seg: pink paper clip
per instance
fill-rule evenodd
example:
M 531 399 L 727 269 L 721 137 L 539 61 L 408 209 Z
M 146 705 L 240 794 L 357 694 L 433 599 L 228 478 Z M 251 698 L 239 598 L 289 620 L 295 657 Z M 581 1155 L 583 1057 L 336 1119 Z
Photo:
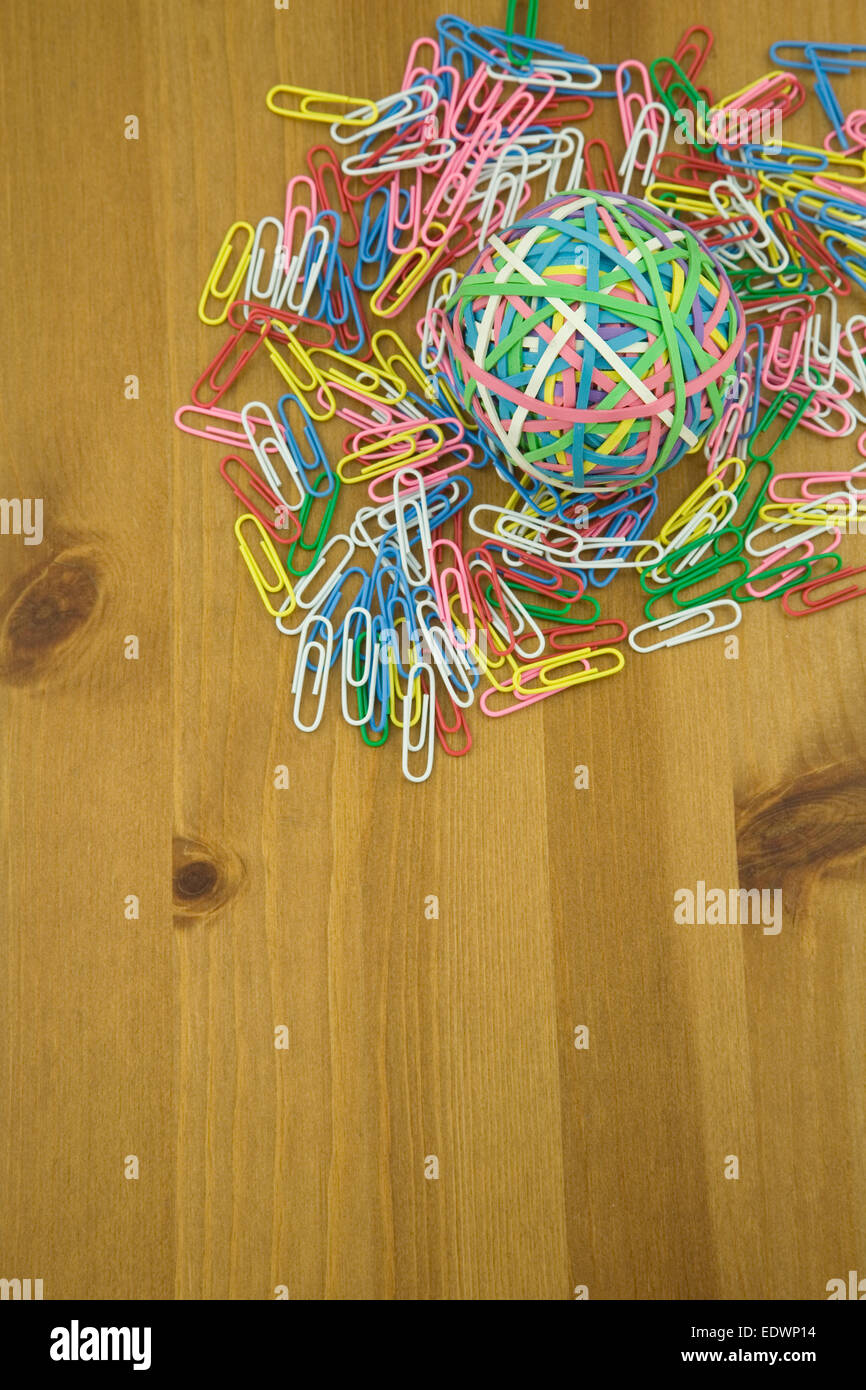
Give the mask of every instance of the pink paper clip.
M 836 130 L 831 130 L 824 140 L 824 148 L 830 153 L 840 153 L 851 154 L 859 152 L 866 148 L 866 110 L 855 110 L 849 113 L 843 124 L 843 129 L 849 143 L 847 150 L 842 150 Z
M 743 582 L 742 586 L 752 599 L 768 599 L 778 590 L 789 584 L 793 578 L 797 577 L 799 570 L 807 575 L 809 571 L 806 562 L 817 557 L 811 541 L 805 541 L 785 552 L 772 552 L 757 565 L 751 568 L 747 579 Z M 804 553 L 799 559 L 794 559 L 790 568 L 772 576 L 773 582 L 767 587 L 758 590 L 754 583 L 766 572 L 773 569 L 784 560 L 790 557 L 792 551 L 802 549 Z
M 453 631 L 455 644 L 464 649 L 475 645 L 476 637 L 475 616 L 472 604 L 470 581 L 463 554 L 453 542 L 442 538 L 432 543 L 430 550 L 431 582 L 438 612 L 444 624 Z M 454 620 L 450 606 L 449 589 L 452 580 L 463 611 L 461 623 L 466 635 L 464 639 L 455 628 Z M 436 563 L 438 553 L 451 552 L 455 563 L 440 568 Z
M 832 493 L 839 491 L 839 485 L 843 486 L 850 476 L 849 472 L 839 472 L 815 474 L 814 470 L 806 472 L 789 472 L 776 474 L 771 477 L 768 489 L 768 498 L 781 504 L 804 501 L 820 501 L 823 494 L 810 491 L 808 486 L 812 483 L 829 485 Z M 783 491 L 783 485 L 789 480 L 800 480 L 799 489 L 793 497 Z
M 456 457 L 453 463 L 443 466 L 440 460 L 429 460 L 418 463 L 413 461 L 411 466 L 422 475 L 426 488 L 432 488 L 452 475 L 471 465 L 473 450 L 471 445 L 459 444 L 451 451 Z M 384 505 L 392 499 L 393 475 L 379 475 L 368 484 L 368 496 L 378 505 Z
M 628 144 L 632 137 L 636 123 L 645 107 L 654 101 L 649 73 L 644 63 L 635 59 L 628 59 L 618 64 L 615 74 L 615 86 L 618 107 L 625 143 Z M 624 80 L 627 73 L 632 80 L 629 90 L 625 91 Z M 655 124 L 652 129 L 657 130 Z
M 518 696 L 515 683 L 512 679 L 503 689 L 491 686 L 482 693 L 479 700 L 479 705 L 484 714 L 490 717 L 501 717 L 517 711 L 522 710 L 562 692 L 567 686 L 553 688 L 548 691 L 540 692 L 534 694 Z M 514 701 L 502 709 L 493 709 L 489 707 L 489 701 L 494 698 L 514 694 Z
M 309 176 L 299 175 L 288 180 L 286 191 L 283 239 L 285 254 L 284 272 L 288 275 L 292 272 L 303 241 L 310 229 L 318 211 L 318 195 L 315 183 Z M 299 221 L 303 227 L 297 254 L 294 249 L 296 230 Z M 308 202 L 306 206 L 296 198 L 296 191 L 302 188 L 307 192 Z
M 225 446 L 251 450 L 250 440 L 244 430 L 234 431 L 214 425 L 214 419 L 242 423 L 242 414 L 217 407 L 206 408 L 189 404 L 182 406 L 175 412 L 174 423 L 182 431 Z M 271 427 L 269 422 L 262 417 L 246 416 L 247 424 L 252 427 L 254 433 L 257 426 Z M 196 427 L 186 422 L 185 417 L 191 414 L 201 416 L 207 423 L 204 428 Z
M 400 85 L 402 90 L 407 90 L 420 80 L 433 74 L 438 69 L 440 53 L 438 40 L 425 36 L 420 36 L 412 44 L 409 50 L 402 80 Z M 425 61 L 422 56 L 425 52 L 429 57 L 429 61 Z
M 450 116 L 452 133 L 454 137 L 465 144 L 470 143 L 484 124 L 484 115 L 495 105 L 503 86 L 500 80 L 492 90 L 488 87 L 488 71 L 484 64 L 478 66 L 470 79 L 462 84 L 452 100 Z M 466 126 L 460 130 L 459 121 L 468 114 L 470 118 Z M 483 94 L 481 104 L 475 99 L 479 94 Z
M 445 247 L 477 181 L 483 167 L 500 137 L 501 131 L 498 123 L 484 129 L 475 146 L 470 164 L 466 165 L 466 146 L 459 148 L 448 163 L 424 206 L 424 219 L 420 231 L 421 240 L 425 246 L 433 250 Z
M 783 309 L 776 324 L 771 330 L 766 348 L 762 372 L 762 383 L 772 390 L 783 390 L 789 387 L 800 366 L 808 327 L 810 321 L 797 316 L 789 345 L 786 350 L 781 347 L 783 331 L 788 327 L 787 311 Z

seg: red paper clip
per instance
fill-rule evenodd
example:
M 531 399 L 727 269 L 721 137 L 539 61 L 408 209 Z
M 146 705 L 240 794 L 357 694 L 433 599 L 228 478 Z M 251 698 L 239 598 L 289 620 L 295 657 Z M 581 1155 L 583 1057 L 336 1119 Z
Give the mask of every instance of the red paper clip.
M 687 28 L 681 37 L 672 55 L 674 60 L 685 73 L 692 82 L 703 67 L 715 42 L 713 32 L 703 25 L 697 24 Z M 692 36 L 700 36 L 702 43 Z
M 246 510 L 256 517 L 272 539 L 281 544 L 291 544 L 300 534 L 301 528 L 297 517 L 258 475 L 250 464 L 236 455 L 229 454 L 220 461 L 220 473 Z M 248 475 L 253 489 L 264 500 L 279 519 L 270 520 L 259 511 L 237 482 L 230 477 L 227 467 L 231 463 L 237 464 Z
M 791 617 L 805 616 L 866 595 L 866 585 L 852 585 L 842 591 L 816 603 L 812 602 L 808 596 L 811 592 L 824 586 L 829 586 L 858 574 L 866 573 L 866 564 L 838 570 L 828 575 L 789 590 L 782 598 L 782 608 Z M 804 605 L 802 609 L 791 608 L 788 600 L 797 594 Z

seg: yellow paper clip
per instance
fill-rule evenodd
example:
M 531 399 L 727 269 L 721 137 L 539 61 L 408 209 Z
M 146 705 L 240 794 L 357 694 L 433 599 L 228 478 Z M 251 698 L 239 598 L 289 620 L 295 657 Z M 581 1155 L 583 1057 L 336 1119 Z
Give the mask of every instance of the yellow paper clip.
M 706 493 L 733 491 L 745 476 L 746 466 L 743 460 L 733 456 L 717 464 L 713 470 L 684 500 L 666 520 L 659 530 L 657 539 L 664 545 L 668 545 L 673 537 L 707 502 Z M 722 481 L 721 474 L 733 464 L 737 475 L 726 488 Z M 707 525 L 712 529 L 713 514 L 708 510 L 707 517 Z M 696 535 L 705 534 L 702 529 L 698 528 Z
M 251 513 L 244 513 L 236 519 L 234 530 L 243 557 L 263 603 L 273 617 L 288 616 L 294 609 L 296 604 L 294 592 L 287 571 L 283 566 L 271 540 L 258 518 Z M 258 532 L 261 548 L 274 573 L 276 582 L 270 582 L 262 572 L 256 557 L 242 533 L 242 525 L 249 521 Z M 269 597 L 281 593 L 287 596 L 280 607 L 274 608 Z
M 338 121 L 346 126 L 363 128 L 374 124 L 379 119 L 379 108 L 374 102 L 290 85 L 278 84 L 267 93 L 266 102 L 268 109 L 275 113 L 292 119 L 309 120 L 322 123 L 331 124 Z M 301 98 L 295 110 L 276 104 L 277 94 L 290 94 Z M 310 110 L 311 106 L 321 102 L 332 103 L 344 108 L 349 107 L 348 113 L 341 109 L 320 111 Z
M 387 327 L 379 330 L 371 336 L 371 344 L 374 356 L 390 380 L 394 382 L 400 389 L 399 399 L 405 396 L 408 386 L 414 382 L 423 394 L 429 385 L 427 377 L 403 340 L 394 329 Z M 406 371 L 411 379 L 408 384 L 398 374 L 401 367 Z M 386 345 L 393 344 L 392 350 L 386 354 Z
M 372 295 L 369 304 L 371 311 L 379 317 L 391 317 L 400 311 L 411 299 L 422 281 L 443 253 L 444 246 L 431 251 L 424 246 L 417 246 L 397 256 L 388 273 Z M 397 285 L 392 299 L 387 298 Z
M 235 297 L 246 272 L 255 235 L 254 228 L 246 222 L 236 221 L 229 229 L 224 238 L 205 283 L 198 305 L 198 316 L 203 323 L 210 326 L 220 325 L 226 320 L 231 303 Z M 239 260 L 225 289 L 218 288 L 220 278 L 223 274 L 232 252 L 234 237 L 240 228 L 248 233 Z M 212 297 L 224 305 L 218 317 L 208 317 L 205 311 L 208 300 Z
M 463 405 L 457 399 L 447 380 L 444 376 L 439 376 L 437 383 L 443 397 L 452 414 L 465 426 L 477 429 L 477 421 L 474 416 L 468 413 Z
M 293 393 L 309 393 L 318 389 L 322 384 L 322 380 L 308 352 L 299 341 L 292 331 L 281 341 L 305 376 L 300 375 L 294 364 L 289 364 L 270 338 L 265 338 L 265 346 L 275 366 L 289 386 Z M 327 415 L 312 417 L 318 419 L 330 419 L 333 412 Z
M 481 616 L 474 610 L 479 621 L 476 630 L 476 640 L 469 643 L 467 629 L 451 611 L 451 625 L 460 635 L 463 648 L 471 652 L 486 678 L 495 689 L 504 694 L 513 690 L 514 679 L 522 668 L 510 652 L 505 652 L 497 638 L 496 629 L 491 626 L 488 631 L 486 644 L 481 641 Z M 498 680 L 492 671 L 510 667 L 510 675 L 506 675 L 504 681 Z M 497 653 L 496 657 L 491 656 L 491 650 Z
M 379 368 L 370 363 L 347 356 L 334 348 L 316 347 L 310 351 L 309 357 L 322 382 L 341 386 L 382 404 L 393 405 L 405 396 L 407 387 L 401 382 L 396 383 L 396 388 L 392 389 L 393 378 L 389 374 L 387 378 Z
M 515 680 L 515 694 L 526 697 L 535 694 L 543 694 L 612 675 L 623 669 L 625 662 L 624 655 L 617 647 L 578 649 L 523 668 Z M 589 669 L 582 669 L 564 677 L 550 679 L 547 673 L 573 662 L 579 662 L 582 666 L 601 657 L 613 657 L 613 663 L 605 668 L 598 668 L 590 664 Z M 537 678 L 540 683 L 538 687 L 528 689 L 524 681 Z
M 390 473 L 411 461 L 413 467 L 438 455 L 444 444 L 444 433 L 439 426 L 426 419 L 410 424 L 388 435 L 386 439 L 378 439 L 343 456 L 336 465 L 336 473 L 343 483 L 348 484 L 367 481 L 383 473 Z M 371 455 L 380 454 L 365 465 L 355 477 L 346 477 L 345 468 L 354 461 L 363 462 Z M 414 436 L 419 433 L 432 435 L 432 443 L 419 445 Z M 394 443 L 405 445 L 399 453 L 382 452 Z
M 406 701 L 410 688 L 407 681 L 406 689 L 401 688 L 397 662 L 389 645 L 388 667 L 389 671 L 389 718 L 398 727 L 402 729 L 405 721 Z M 411 717 L 408 726 L 414 726 L 421 719 L 422 707 L 420 682 L 414 681 L 412 687 Z M 420 658 L 416 644 L 412 641 L 411 646 L 412 656 L 408 663 L 410 669 Z M 401 623 L 405 623 L 405 619 L 399 619 L 395 625 L 395 636 Z M 398 707 L 403 713 L 403 719 L 397 713 Z

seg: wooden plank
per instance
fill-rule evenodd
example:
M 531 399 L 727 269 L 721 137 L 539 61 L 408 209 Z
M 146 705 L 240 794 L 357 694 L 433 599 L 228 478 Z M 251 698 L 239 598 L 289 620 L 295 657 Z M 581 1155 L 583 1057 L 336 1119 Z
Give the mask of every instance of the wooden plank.
M 230 535 L 235 503 L 217 478 L 214 446 L 173 430 L 170 419 L 220 338 L 194 318 L 199 286 L 228 224 L 276 212 L 316 133 L 267 112 L 263 94 L 277 80 L 363 95 L 394 89 L 413 38 L 432 32 L 437 10 L 423 0 L 269 4 L 9 0 L 0 13 L 0 114 L 5 135 L 2 289 L 13 334 L 0 389 L 6 438 L 0 492 L 45 498 L 45 540 L 39 548 L 0 536 L 3 893 L 0 1276 L 44 1278 L 46 1298 L 269 1298 L 283 1284 L 294 1299 L 569 1298 L 580 1284 L 595 1298 L 822 1297 L 827 1279 L 864 1265 L 864 748 L 859 604 L 798 623 L 758 603 L 745 614 L 736 661 L 716 642 L 631 660 L 623 676 L 502 720 L 474 719 L 469 758 L 439 761 L 430 784 L 404 784 L 395 747 L 374 754 L 329 709 L 316 737 L 301 738 L 289 719 L 290 651 L 263 615 Z M 795 0 L 781 13 L 739 3 L 702 7 L 717 39 L 707 72 L 713 91 L 733 90 L 768 68 L 767 47 L 778 36 L 857 41 L 858 8 L 847 0 L 824 12 Z M 611 6 L 542 5 L 539 32 L 605 61 L 670 52 L 695 10 L 680 1 L 630 11 L 627 33 Z M 734 885 L 782 888 L 783 930 L 676 925 L 674 892 L 697 884 Z M 603 609 L 637 621 L 635 586 L 618 578 Z M 481 23 L 502 22 L 500 0 L 472 0 L 462 12 Z M 798 437 L 785 450 L 786 467 L 830 454 Z M 866 104 L 862 79 L 838 79 L 845 109 Z M 689 460 L 664 486 L 672 502 L 700 467 Z M 274 377 L 256 362 L 249 380 L 271 399 Z M 611 103 L 592 126 L 617 140 Z M 813 139 L 824 129 L 813 111 L 795 129 Z M 127 115 L 139 116 L 139 140 L 123 138 Z M 127 895 L 140 898 L 139 920 L 124 918 Z M 139 637 L 139 659 L 124 659 L 127 636 Z M 129 375 L 140 378 L 140 398 L 124 399 Z M 123 1176 L 129 1154 L 141 1162 L 138 1180 Z M 730 1154 L 741 1163 L 737 1182 L 723 1175 Z

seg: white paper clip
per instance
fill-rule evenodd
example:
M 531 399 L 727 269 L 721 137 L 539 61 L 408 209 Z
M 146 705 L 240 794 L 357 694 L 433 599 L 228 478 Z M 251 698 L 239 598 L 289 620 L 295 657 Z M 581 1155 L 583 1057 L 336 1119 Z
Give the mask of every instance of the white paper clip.
M 289 450 L 284 433 L 269 407 L 262 402 L 250 401 L 241 408 L 241 420 L 251 449 L 267 482 L 289 511 L 297 511 L 303 503 L 308 492 L 299 469 Z M 274 453 L 282 463 L 289 479 L 298 494 L 298 501 L 289 502 L 284 495 L 284 484 L 272 462 Z M 270 429 L 270 434 L 256 433 L 256 423 L 261 424 L 261 416 L 265 419 Z M 250 421 L 251 412 L 256 414 L 256 421 Z
M 628 635 L 628 642 L 634 651 L 642 653 L 683 644 L 703 637 L 728 631 L 739 625 L 742 615 L 742 606 L 732 599 L 719 599 L 703 605 L 697 605 L 669 616 L 653 620 L 633 628 Z M 701 625 L 649 645 L 640 645 L 633 639 L 640 633 L 647 631 L 667 632 L 699 616 L 706 616 L 707 620 Z M 733 621 L 719 625 L 714 622 L 714 611 L 727 605 L 735 611 Z
M 608 536 L 579 536 L 577 545 L 578 555 L 576 563 L 579 568 L 595 569 L 646 568 L 657 566 L 664 557 L 664 551 L 660 542 L 654 539 Z M 641 549 L 655 547 L 657 554 L 648 558 L 631 560 L 618 556 L 606 560 L 593 558 L 592 553 L 593 549 L 603 551 L 607 549 L 621 549 L 624 547 Z
M 430 664 L 416 660 L 409 669 L 407 687 L 403 696 L 402 707 L 403 726 L 402 733 L 402 771 L 407 780 L 417 783 L 427 780 L 432 770 L 435 748 L 435 727 L 434 674 Z M 416 726 L 411 724 L 415 684 L 423 675 L 427 678 L 428 690 L 422 691 L 420 717 Z M 423 772 L 419 775 L 412 772 L 409 766 L 410 755 L 425 752 L 426 743 L 426 761 Z M 413 730 L 417 727 L 418 732 L 413 738 Z
M 272 296 L 279 286 L 285 263 L 285 252 L 283 242 L 283 225 L 276 217 L 264 216 L 256 226 L 247 272 L 243 297 L 245 300 L 256 299 L 270 302 Z M 263 287 L 259 282 L 266 251 L 261 245 L 262 233 L 268 225 L 275 227 L 277 232 L 277 242 L 273 252 L 273 259 L 267 284 Z
M 311 569 L 298 580 L 295 586 L 295 597 L 299 607 L 308 610 L 315 610 L 323 604 L 334 587 L 340 580 L 343 571 L 355 550 L 355 545 L 352 539 L 344 533 L 338 533 L 328 539 L 321 551 L 318 559 Z M 305 594 L 309 585 L 323 567 L 327 556 L 332 547 L 339 543 L 344 544 L 347 548 L 344 554 L 313 599 L 305 601 L 300 595 Z
M 320 724 L 323 714 L 333 647 L 333 628 L 328 618 L 315 614 L 308 614 L 302 626 L 291 688 L 294 695 L 293 718 L 296 727 L 303 732 L 313 732 Z M 313 723 L 304 723 L 300 715 L 307 673 L 307 663 L 310 658 L 314 658 L 312 694 L 318 701 Z M 324 634 L 324 642 L 310 636 L 316 627 L 322 627 Z
M 347 614 L 344 622 L 341 661 L 341 703 L 343 718 L 350 725 L 360 727 L 371 721 L 374 710 L 374 699 L 380 662 L 380 643 L 374 638 L 372 614 L 365 606 L 355 605 Z M 361 675 L 356 677 L 354 673 L 355 643 L 354 621 L 357 617 L 361 619 L 364 631 L 363 666 Z M 368 690 L 367 711 L 361 718 L 349 713 L 348 700 L 350 690 L 359 690 L 364 688 Z

